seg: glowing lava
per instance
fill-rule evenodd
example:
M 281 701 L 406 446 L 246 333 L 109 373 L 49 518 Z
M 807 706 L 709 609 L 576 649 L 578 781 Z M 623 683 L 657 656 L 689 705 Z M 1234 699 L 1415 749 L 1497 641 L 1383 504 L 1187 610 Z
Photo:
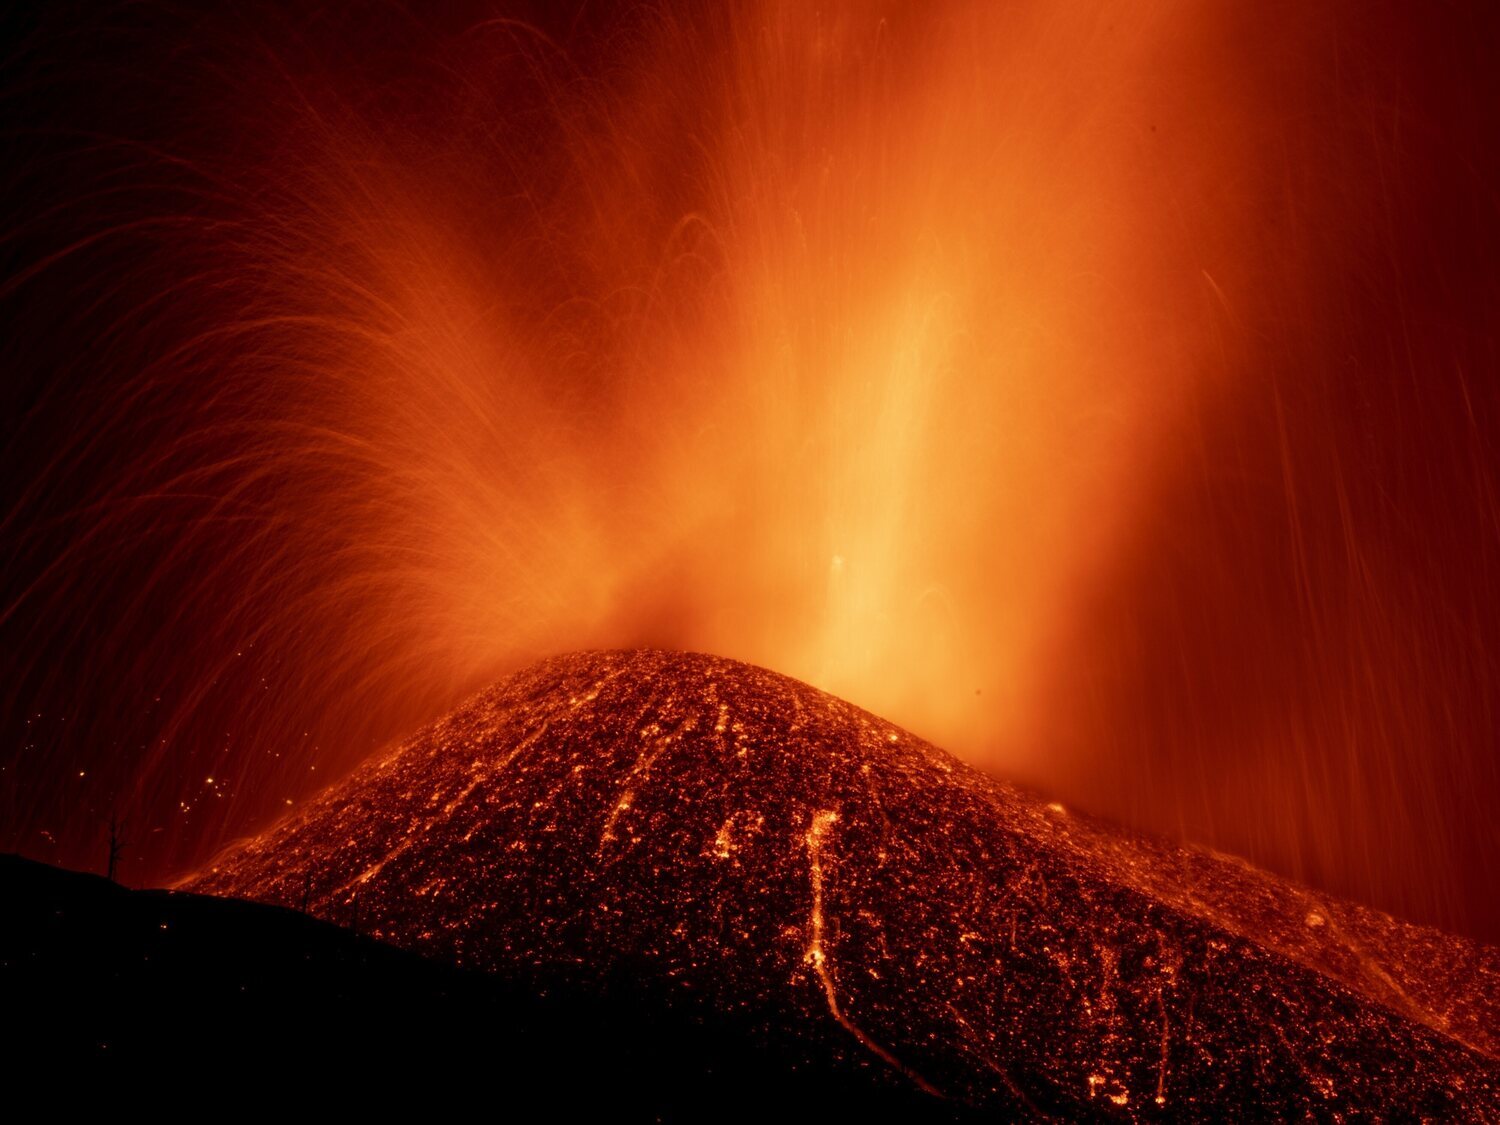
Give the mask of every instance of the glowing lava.
M 401 946 L 464 965 L 598 983 L 624 968 L 704 1013 L 734 1012 L 772 1036 L 799 1042 L 811 1066 L 832 1059 L 867 1068 L 871 1082 L 913 1086 L 942 1097 L 1031 1116 L 1212 1117 L 1251 1108 L 1277 1119 L 1368 1112 L 1482 1119 L 1500 1112 L 1495 1026 L 1500 964 L 1496 952 L 1317 895 L 1227 859 L 1124 835 L 980 775 L 892 724 L 789 678 L 726 659 L 643 650 L 558 657 L 508 679 L 326 792 L 277 827 L 223 855 L 193 888 L 306 908 Z

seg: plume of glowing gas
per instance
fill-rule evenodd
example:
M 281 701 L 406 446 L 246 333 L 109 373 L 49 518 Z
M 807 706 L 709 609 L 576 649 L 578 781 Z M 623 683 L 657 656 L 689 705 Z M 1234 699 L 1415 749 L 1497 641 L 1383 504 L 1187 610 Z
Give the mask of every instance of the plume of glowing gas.
M 969 751 L 1022 745 L 1048 646 L 1078 589 L 1096 578 L 1152 471 L 1157 439 L 1188 385 L 1213 376 L 1218 334 L 1198 253 L 1207 231 L 1249 219 L 1259 184 L 1242 88 L 1215 71 L 1220 21 L 1175 5 L 1150 7 L 1114 23 L 1103 10 L 947 5 L 940 14 L 855 8 L 810 18 L 796 5 L 767 4 L 722 26 L 671 27 L 660 70 L 716 97 L 694 135 L 710 136 L 700 238 L 716 266 L 717 306 L 689 353 L 663 364 L 675 401 L 702 401 L 696 442 L 668 453 L 669 509 L 686 517 L 671 565 L 647 570 L 646 621 L 683 620 L 664 641 L 743 655 L 819 683 Z M 1203 67 L 1189 76 L 1161 69 L 1164 58 Z M 1089 67 L 1087 83 L 1067 68 Z

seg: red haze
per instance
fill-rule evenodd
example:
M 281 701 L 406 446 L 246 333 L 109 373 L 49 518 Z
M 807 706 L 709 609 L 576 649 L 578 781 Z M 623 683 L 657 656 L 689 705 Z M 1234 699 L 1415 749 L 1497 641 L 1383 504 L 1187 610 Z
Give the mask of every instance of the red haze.
M 19 11 L 4 81 L 6 393 L 4 472 L 5 846 L 90 864 L 112 807 L 132 824 L 125 876 L 152 880 L 191 865 L 503 672 L 547 653 L 592 646 L 665 645 L 745 658 L 826 687 L 984 765 L 1110 817 L 1217 846 L 1410 917 L 1500 938 L 1492 812 L 1500 792 L 1491 699 L 1497 697 L 1497 239 L 1493 28 L 1457 4 L 1405 16 L 1396 5 L 947 3 L 505 7 L 299 13 L 266 5 L 189 20 L 169 7 Z

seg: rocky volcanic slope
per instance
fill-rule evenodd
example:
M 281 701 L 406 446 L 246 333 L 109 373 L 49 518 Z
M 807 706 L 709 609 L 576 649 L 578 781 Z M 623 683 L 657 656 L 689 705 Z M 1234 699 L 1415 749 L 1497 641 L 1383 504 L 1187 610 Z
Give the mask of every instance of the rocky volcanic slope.
M 891 724 L 794 680 L 729 659 L 648 651 L 589 653 L 552 659 L 510 678 L 315 799 L 292 818 L 222 856 L 192 889 L 295 906 L 437 959 L 576 985 L 630 978 L 671 1006 L 738 1021 L 813 1069 L 862 1070 L 868 1081 L 1032 1118 L 1336 1118 L 1367 1113 L 1452 1120 L 1500 1120 L 1500 1067 L 1495 1060 L 1496 952 L 1311 893 L 1231 860 L 1120 834 L 986 778 Z

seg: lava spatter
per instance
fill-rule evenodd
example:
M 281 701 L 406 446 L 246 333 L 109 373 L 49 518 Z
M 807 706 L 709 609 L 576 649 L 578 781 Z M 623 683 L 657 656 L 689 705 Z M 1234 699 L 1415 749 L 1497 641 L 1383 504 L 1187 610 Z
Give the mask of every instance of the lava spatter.
M 871 1080 L 1028 1117 L 1196 1118 L 1236 1113 L 1327 1118 L 1369 1112 L 1480 1120 L 1500 1115 L 1493 1017 L 1500 967 L 1495 952 L 1328 899 L 1230 860 L 1116 832 L 979 774 L 897 727 L 790 678 L 723 658 L 643 650 L 559 656 L 511 677 L 323 794 L 290 819 L 220 857 L 193 888 L 305 908 L 407 948 L 465 965 L 602 982 L 624 968 L 660 983 L 662 995 L 751 1022 L 763 1036 L 799 1044 L 809 1066 L 863 1067 Z

